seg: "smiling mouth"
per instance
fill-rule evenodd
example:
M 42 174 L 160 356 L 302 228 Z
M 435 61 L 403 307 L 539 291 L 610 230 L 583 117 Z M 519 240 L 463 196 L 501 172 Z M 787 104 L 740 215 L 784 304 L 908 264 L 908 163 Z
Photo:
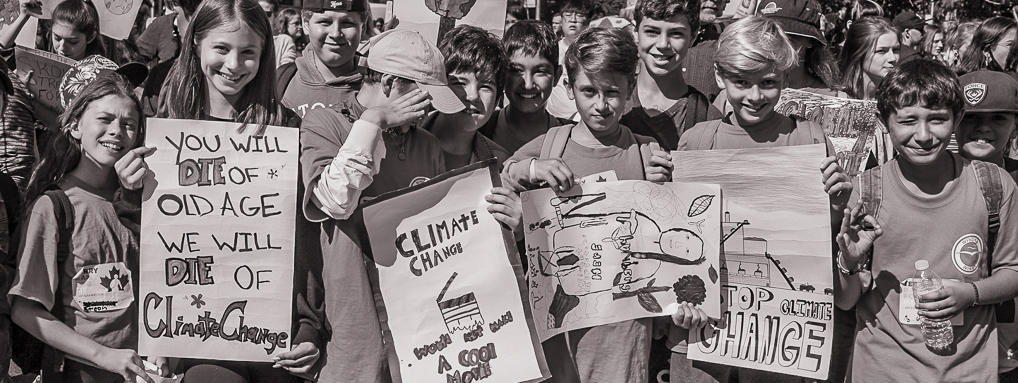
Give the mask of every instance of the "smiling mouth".
M 224 79 L 231 82 L 236 82 L 244 76 L 245 75 L 229 75 L 225 73 L 221 72 L 217 72 L 218 75 Z
M 675 55 L 667 55 L 655 54 L 651 54 L 651 55 L 655 60 L 662 61 L 668 61 L 675 57 Z
M 118 152 L 122 150 L 124 147 L 120 145 L 115 143 L 107 142 L 100 142 L 100 145 L 104 147 L 113 151 Z
M 539 93 L 518 93 L 515 95 L 521 99 L 528 100 L 537 99 L 540 95 Z

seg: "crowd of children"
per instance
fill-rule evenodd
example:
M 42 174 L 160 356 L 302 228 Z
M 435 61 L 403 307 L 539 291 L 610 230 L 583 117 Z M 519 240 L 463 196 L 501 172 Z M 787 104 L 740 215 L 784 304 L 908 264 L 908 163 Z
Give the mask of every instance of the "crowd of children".
M 488 212 L 523 242 L 521 191 L 547 187 L 565 192 L 586 176 L 613 170 L 619 180 L 672 181 L 672 151 L 762 148 L 826 143 L 827 156 L 812 163 L 830 200 L 836 336 L 829 382 L 973 382 L 1018 381 L 1013 351 L 1018 335 L 1013 302 L 1018 293 L 1018 160 L 1014 159 L 1018 105 L 1014 20 L 991 19 L 979 27 L 959 65 L 973 66 L 961 76 L 934 42 L 902 64 L 899 45 L 916 45 L 924 29 L 907 15 L 890 23 L 878 15 L 855 18 L 839 44 L 824 37 L 817 0 L 759 1 L 759 11 L 724 26 L 714 20 L 726 2 L 705 0 L 637 0 L 631 13 L 635 29 L 587 27 L 595 8 L 586 0 L 561 0 L 560 28 L 533 19 L 510 23 L 501 39 L 473 25 L 456 26 L 437 45 L 413 30 L 393 29 L 368 38 L 373 22 L 367 0 L 305 0 L 299 14 L 281 12 L 275 35 L 296 22 L 308 44 L 292 61 L 280 62 L 268 7 L 253 0 L 179 0 L 177 14 L 156 19 L 139 41 L 146 65 L 110 61 L 91 1 L 64 0 L 52 11 L 51 50 L 77 61 L 60 84 L 61 114 L 33 111 L 25 82 L 0 59 L 0 108 L 3 112 L 3 137 L 25 137 L 18 146 L 5 143 L 0 181 L 0 286 L 7 295 L 0 305 L 0 383 L 10 382 L 9 360 L 51 382 L 155 382 L 153 376 L 179 374 L 184 382 L 386 382 L 391 376 L 366 264 L 360 203 L 478 161 L 497 159 L 504 186 L 490 190 Z M 142 182 L 151 172 L 145 160 L 155 149 L 145 146 L 145 117 L 235 122 L 256 135 L 269 125 L 300 129 L 292 347 L 268 364 L 138 356 L 138 290 L 123 291 L 104 313 L 81 309 L 94 297 L 79 280 L 115 267 L 138 276 Z M 542 343 L 552 382 L 649 382 L 652 340 L 666 335 L 671 382 L 805 382 L 806 378 L 690 360 L 686 355 L 689 332 L 707 324 L 707 314 L 685 302 L 675 315 L 614 323 L 565 332 Z M 820 124 L 774 110 L 785 88 L 876 101 L 880 124 L 878 147 L 864 173 L 850 178 Z M 949 352 L 927 349 L 919 326 L 899 322 L 901 293 L 920 258 L 944 278 L 944 290 L 923 295 L 915 308 L 930 319 L 962 318 Z M 0 47 L 9 47 L 26 19 L 39 14 L 38 2 L 20 0 L 21 14 L 0 37 Z M 32 337 L 43 344 L 42 362 L 20 358 Z M 965 237 L 977 243 L 972 254 L 960 254 L 955 243 Z M 717 90 L 692 83 L 705 75 L 708 70 Z M 997 52 L 1007 38 L 1012 52 Z M 840 67 L 830 52 L 840 50 Z

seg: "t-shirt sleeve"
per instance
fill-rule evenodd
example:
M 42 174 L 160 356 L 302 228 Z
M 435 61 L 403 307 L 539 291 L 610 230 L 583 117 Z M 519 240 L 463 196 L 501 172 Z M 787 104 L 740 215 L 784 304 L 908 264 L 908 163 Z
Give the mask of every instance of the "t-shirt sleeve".
M 57 257 L 58 238 L 59 233 L 54 210 L 54 203 L 50 197 L 45 195 L 35 200 L 27 219 L 23 221 L 19 235 L 20 241 L 15 279 L 8 296 L 9 301 L 14 295 L 40 303 L 49 311 L 54 306 L 55 294 L 60 285 L 60 268 Z
M 696 144 L 690 141 L 694 137 L 698 138 L 704 134 L 703 131 L 706 127 L 709 121 L 698 123 L 682 134 L 677 145 L 677 151 L 698 150 L 698 148 L 692 147 Z
M 325 109 L 316 109 L 308 113 L 302 122 L 300 139 L 301 143 L 300 165 L 305 186 L 302 205 L 307 219 L 313 222 L 318 222 L 328 219 L 328 215 L 312 202 L 312 196 L 322 173 L 325 169 L 337 155 L 345 140 L 349 134 L 349 130 L 344 130 L 336 115 Z
M 1000 169 L 1003 186 L 1003 195 L 1000 216 L 1000 225 L 993 252 L 992 257 L 991 269 L 995 272 L 1001 268 L 1005 268 L 1018 271 L 1018 235 L 1014 235 L 1018 232 L 1018 197 L 1016 197 L 1016 184 L 1004 170 Z

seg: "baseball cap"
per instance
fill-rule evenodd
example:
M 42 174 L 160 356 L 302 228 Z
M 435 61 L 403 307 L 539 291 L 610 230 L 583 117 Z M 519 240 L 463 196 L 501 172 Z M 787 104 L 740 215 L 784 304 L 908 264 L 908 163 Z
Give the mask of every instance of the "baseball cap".
M 76 62 L 61 78 L 59 89 L 59 94 L 61 106 L 66 109 L 69 104 L 82 89 L 101 76 L 106 76 L 113 72 L 124 76 L 134 87 L 140 86 L 145 80 L 148 74 L 148 68 L 143 64 L 134 62 L 119 66 L 107 58 L 99 55 L 92 55 Z
M 5 60 L 0 57 L 0 83 L 4 88 L 5 94 L 9 95 L 14 92 L 14 88 L 9 76 L 9 70 Z
M 1003 72 L 980 70 L 963 75 L 959 79 L 963 90 L 965 102 L 964 111 L 969 112 L 1007 112 L 1018 113 L 1018 80 Z
M 899 28 L 902 32 L 907 29 L 916 29 L 921 31 L 925 24 L 922 18 L 919 17 L 915 12 L 909 11 L 903 11 L 894 18 L 892 22 L 892 26 Z
M 439 49 L 417 32 L 410 30 L 394 29 L 385 32 L 372 39 L 367 58 L 367 67 L 374 71 L 404 78 L 413 81 L 423 90 L 429 93 L 432 99 L 432 104 L 438 111 L 448 114 L 453 114 L 463 110 L 465 106 L 448 85 L 444 57 Z
M 786 33 L 814 39 L 826 46 L 827 42 L 820 30 L 821 7 L 816 0 L 774 0 L 772 1 L 761 1 L 757 12 L 766 17 L 770 17 L 780 24 Z
M 304 0 L 301 8 L 314 12 L 335 11 L 358 12 L 366 11 L 366 0 Z

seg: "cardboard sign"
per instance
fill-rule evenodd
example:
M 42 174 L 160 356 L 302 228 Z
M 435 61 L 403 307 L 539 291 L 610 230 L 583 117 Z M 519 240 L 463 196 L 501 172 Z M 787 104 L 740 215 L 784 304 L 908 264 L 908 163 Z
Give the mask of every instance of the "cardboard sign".
M 261 136 L 252 135 L 258 126 L 247 126 L 242 132 L 240 123 L 158 119 L 148 119 L 146 144 L 158 149 L 145 160 L 153 174 L 145 182 L 142 210 L 140 277 L 139 353 L 143 355 L 268 362 L 273 356 L 290 350 L 294 236 L 299 145 L 298 129 L 267 127 Z
M 482 381 L 501 382 L 540 381 L 550 376 L 533 325 L 529 305 L 525 304 L 523 272 L 512 234 L 501 226 L 487 210 L 488 203 L 484 198 L 500 180 L 493 159 L 450 172 L 421 184 L 380 196 L 364 206 L 364 218 L 374 262 L 369 262 L 369 270 L 389 358 L 390 369 L 394 381 L 433 382 L 437 383 Z
M 138 13 L 141 7 L 141 0 L 92 0 L 98 12 L 101 33 L 114 39 L 121 40 L 128 38 L 133 27 Z
M 873 152 L 879 164 L 886 162 L 890 157 L 883 139 L 883 135 L 878 128 L 880 124 L 875 101 L 867 101 L 835 97 L 786 88 L 782 92 L 781 97 L 775 108 L 777 112 L 790 116 L 795 116 L 820 123 L 836 150 L 839 162 L 849 176 L 853 176 L 864 170 L 869 155 Z
M 550 189 L 535 190 L 523 193 L 525 230 L 529 263 L 530 301 L 542 341 L 567 331 L 640 318 L 674 314 L 682 301 L 701 307 L 711 317 L 720 318 L 719 246 L 721 213 L 721 192 L 718 185 L 671 183 L 658 184 L 646 181 L 585 182 L 564 193 L 557 194 Z
M 457 25 L 464 24 L 475 26 L 494 34 L 500 39 L 504 32 L 507 0 L 405 0 L 394 3 L 393 11 L 394 15 L 399 21 L 397 29 L 406 29 L 416 31 L 437 46 L 447 32 Z
M 14 49 L 18 75 L 24 77 L 30 70 L 32 74 L 26 86 L 34 97 L 33 104 L 36 108 L 36 112 L 40 113 L 39 107 L 48 110 L 42 113 L 58 113 L 63 110 L 60 104 L 59 90 L 60 82 L 64 74 L 74 65 L 75 61 L 63 56 L 39 50 L 18 46 Z
M 688 354 L 690 359 L 820 379 L 827 378 L 833 339 L 833 284 L 831 250 L 830 202 L 820 180 L 819 165 L 826 156 L 826 145 L 817 144 L 774 148 L 671 152 L 675 168 L 672 179 L 682 182 L 708 182 L 720 184 L 724 192 L 724 211 L 721 264 L 722 298 L 725 311 L 720 321 L 714 321 L 699 331 L 690 331 Z

